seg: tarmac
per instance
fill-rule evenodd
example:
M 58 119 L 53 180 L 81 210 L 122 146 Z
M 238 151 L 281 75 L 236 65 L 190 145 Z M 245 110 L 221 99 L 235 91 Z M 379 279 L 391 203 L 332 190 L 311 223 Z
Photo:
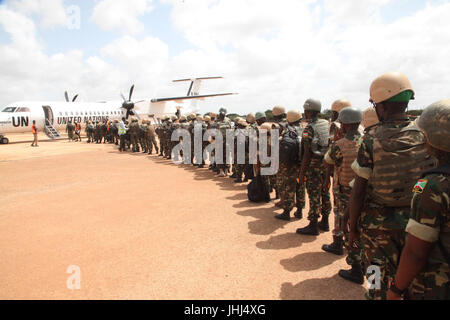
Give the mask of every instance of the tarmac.
M 282 212 L 272 204 L 256 204 L 248 202 L 245 184 L 234 184 L 232 179 L 215 177 L 211 171 L 173 163 L 158 156 L 126 152 L 121 154 L 115 145 L 78 143 L 65 140 L 40 143 L 38 148 L 31 147 L 27 137 L 17 137 L 8 145 L 0 145 L 0 299 L 153 299 L 274 300 L 279 299 L 364 300 L 364 287 L 341 279 L 336 273 L 343 268 L 348 269 L 344 256 L 336 256 L 322 251 L 321 246 L 332 241 L 331 231 L 316 237 L 303 236 L 295 233 L 295 229 L 307 225 L 307 219 L 285 222 L 274 219 L 274 215 Z M 73 287 L 71 267 L 79 268 L 79 289 Z M 303 211 L 306 218 L 308 208 Z

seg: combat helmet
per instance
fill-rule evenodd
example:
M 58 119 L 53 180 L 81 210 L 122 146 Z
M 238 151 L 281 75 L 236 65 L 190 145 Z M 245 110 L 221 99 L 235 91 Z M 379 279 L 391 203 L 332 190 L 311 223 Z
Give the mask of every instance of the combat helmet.
M 222 108 L 219 109 L 219 113 L 227 114 L 227 109 L 222 107 Z
M 266 122 L 260 126 L 260 129 L 265 130 L 267 130 L 269 133 L 272 129 L 272 123 Z
M 300 120 L 301 118 L 301 113 L 295 110 L 290 110 L 287 114 L 287 121 L 290 123 L 294 123 Z
M 397 72 L 390 72 L 382 75 L 373 81 L 370 87 L 370 102 L 375 103 L 379 103 L 394 98 L 400 94 L 404 93 L 407 99 L 404 100 L 414 99 L 414 91 L 410 82 L 408 78 L 404 74 Z
M 246 118 L 246 121 L 251 124 L 255 122 L 256 120 L 255 115 L 253 113 L 249 113 Z
M 367 128 L 376 124 L 379 122 L 378 116 L 377 116 L 375 108 L 371 106 L 372 107 L 368 107 L 363 113 L 363 116 L 362 123 L 361 123 L 364 128 Z
M 266 117 L 265 113 L 259 112 L 257 112 L 255 116 L 255 119 L 258 120 L 259 120 Z
M 171 118 L 172 121 L 174 121 L 178 119 L 179 118 L 175 115 L 172 115 Z
M 339 113 L 342 110 L 347 107 L 351 107 L 351 102 L 345 99 L 340 99 L 333 102 L 332 107 L 332 111 L 335 111 Z
M 208 115 L 207 114 L 204 118 L 205 123 L 206 122 L 210 122 L 211 121 L 211 117 Z
M 274 115 L 275 117 L 284 115 L 286 112 L 285 108 L 281 106 L 275 106 L 272 110 L 273 117 Z
M 342 124 L 352 124 L 361 123 L 362 119 L 362 112 L 358 109 L 354 107 L 346 107 L 340 111 L 338 119 Z
M 428 106 L 417 121 L 418 126 L 427 138 L 428 144 L 435 148 L 446 152 L 450 152 L 450 99 L 445 99 Z
M 205 119 L 200 115 L 199 114 L 196 118 L 197 121 L 202 121 Z
M 303 107 L 305 111 L 314 111 L 321 112 L 322 105 L 320 101 L 315 99 L 307 99 Z

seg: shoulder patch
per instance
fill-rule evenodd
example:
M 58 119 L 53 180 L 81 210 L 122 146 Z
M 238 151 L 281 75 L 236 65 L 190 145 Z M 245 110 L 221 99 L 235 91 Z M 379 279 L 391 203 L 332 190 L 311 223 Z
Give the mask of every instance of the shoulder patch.
M 420 179 L 416 184 L 413 189 L 414 194 L 415 193 L 422 194 L 428 182 L 428 180 L 426 179 Z
M 306 138 L 305 139 L 310 137 L 309 133 L 306 131 L 304 131 L 302 135 L 302 138 Z

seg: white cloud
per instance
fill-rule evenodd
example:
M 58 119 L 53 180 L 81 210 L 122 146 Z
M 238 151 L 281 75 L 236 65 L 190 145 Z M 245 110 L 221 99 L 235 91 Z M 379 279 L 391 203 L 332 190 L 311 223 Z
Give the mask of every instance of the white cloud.
M 11 7 L 24 14 L 29 15 L 34 14 L 40 17 L 40 21 L 42 26 L 46 28 L 54 26 L 64 26 L 68 24 L 68 19 L 64 5 L 63 0 L 22 0 L 18 1 L 8 1 L 7 4 L 11 5 Z
M 102 0 L 94 8 L 92 16 L 92 20 L 103 29 L 108 31 L 117 30 L 124 34 L 136 34 L 142 31 L 144 27 L 142 23 L 138 19 L 138 17 L 151 11 L 154 8 L 151 6 L 152 0 Z

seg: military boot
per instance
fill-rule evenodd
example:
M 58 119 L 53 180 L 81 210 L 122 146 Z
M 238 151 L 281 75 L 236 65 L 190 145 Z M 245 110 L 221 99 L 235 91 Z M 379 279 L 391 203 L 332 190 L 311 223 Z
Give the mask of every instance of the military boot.
M 279 191 L 277 189 L 276 191 L 276 195 L 275 199 L 280 199 Z
M 303 217 L 302 210 L 304 209 L 300 208 L 297 208 L 296 213 L 295 211 L 294 216 L 298 219 L 302 219 Z
M 308 235 L 312 235 L 316 236 L 319 235 L 319 231 L 317 219 L 313 220 L 311 220 L 308 226 L 304 228 L 297 229 L 296 232 L 297 234 Z
M 239 177 L 233 181 L 236 183 L 242 183 L 243 182 L 242 178 L 239 178 Z
M 345 279 L 358 284 L 363 284 L 364 282 L 364 276 L 361 265 L 356 263 L 357 264 L 353 264 L 351 269 L 349 270 L 340 270 L 338 273 L 339 276 Z
M 285 209 L 283 213 L 281 214 L 276 215 L 275 218 L 281 220 L 290 221 L 290 210 L 286 209 Z
M 329 244 L 331 245 L 326 245 L 326 244 L 322 246 L 322 250 L 337 255 L 343 255 L 344 251 L 343 250 L 343 245 L 344 245 L 342 236 L 333 236 L 333 243 Z
M 321 220 L 318 225 L 319 229 L 326 232 L 330 231 L 329 224 L 329 216 L 327 215 L 323 215 Z
M 235 171 L 233 174 L 229 176 L 232 180 L 233 179 L 237 178 L 237 175 Z

